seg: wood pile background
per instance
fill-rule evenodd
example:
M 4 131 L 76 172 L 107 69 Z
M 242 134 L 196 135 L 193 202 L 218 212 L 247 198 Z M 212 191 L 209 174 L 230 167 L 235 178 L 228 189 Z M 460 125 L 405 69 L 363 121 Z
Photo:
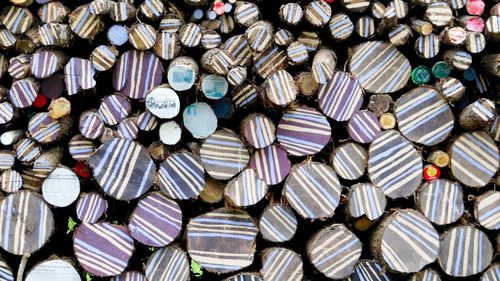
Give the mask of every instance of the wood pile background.
M 500 2 L 496 0 L 246 0 L 2 0 L 0 10 L 0 280 L 53 281 L 101 280 L 166 281 L 204 280 L 247 281 L 343 280 L 356 281 L 500 280 L 500 190 L 499 156 L 500 126 Z

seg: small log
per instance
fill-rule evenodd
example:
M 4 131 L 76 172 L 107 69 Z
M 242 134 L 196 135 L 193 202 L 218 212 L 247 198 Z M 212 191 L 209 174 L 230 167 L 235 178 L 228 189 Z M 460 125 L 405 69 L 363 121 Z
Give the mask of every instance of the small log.
M 17 142 L 14 146 L 14 151 L 17 159 L 25 164 L 30 164 L 37 158 L 41 155 L 41 148 L 35 142 L 35 141 L 29 138 L 24 138 Z
M 227 76 L 227 80 L 231 86 L 235 87 L 243 84 L 247 77 L 247 72 L 246 68 L 239 66 L 237 66 L 228 71 Z
M 387 201 L 383 192 L 377 187 L 371 184 L 367 183 L 359 183 L 352 186 L 351 187 L 347 196 L 346 214 L 348 218 L 352 218 L 356 219 L 360 218 L 364 216 L 369 220 L 374 221 L 380 218 L 384 213 L 386 207 Z
M 136 119 L 136 123 L 139 129 L 145 131 L 150 131 L 154 130 L 157 126 L 158 124 L 158 120 L 152 113 L 148 111 L 144 111 L 138 115 Z
M 305 106 L 300 106 L 295 109 L 289 110 L 284 113 L 277 127 L 276 134 L 278 140 L 283 148 L 292 155 L 299 156 L 312 155 L 322 150 L 330 140 L 331 136 L 331 128 L 325 116 L 313 108 Z
M 276 138 L 275 133 L 276 129 L 274 124 L 272 120 L 268 117 L 264 115 L 259 113 L 255 113 L 247 116 L 242 120 L 241 125 L 241 135 L 243 135 L 248 144 L 255 148 L 263 148 L 272 144 Z
M 130 114 L 131 110 L 131 106 L 129 101 L 125 96 L 114 94 L 116 95 L 110 95 L 105 97 L 102 102 L 97 112 L 99 118 L 107 125 L 116 125 L 123 120 Z
M 160 189 L 171 198 L 183 200 L 194 198 L 198 196 L 203 189 L 205 184 L 204 170 L 200 158 L 192 153 L 185 151 L 182 151 L 171 154 L 166 159 L 160 166 L 158 173 Z
M 226 95 L 229 89 L 229 84 L 224 76 L 211 74 L 212 75 L 201 75 L 200 80 L 199 86 L 205 97 L 211 100 L 216 100 L 220 99 Z
M 441 245 L 438 260 L 441 269 L 447 274 L 454 277 L 461 277 L 474 275 L 484 270 L 491 262 L 494 250 L 491 243 L 485 233 L 478 229 L 469 225 L 463 226 L 456 226 L 445 232 L 441 237 Z
M 256 237 L 258 233 L 258 229 L 253 220 L 245 211 L 230 211 L 223 208 L 220 208 L 193 218 L 187 225 L 187 249 L 190 257 L 202 266 L 206 271 L 217 273 L 226 273 L 236 271 L 248 266 L 253 262 L 254 258 Z
M 57 99 L 52 100 L 49 106 L 49 113 L 48 111 L 49 117 L 50 117 L 55 120 L 59 120 L 60 119 L 66 117 L 70 114 L 71 108 L 71 104 L 66 98 L 62 97 Z
M 280 6 L 279 14 L 280 20 L 286 24 L 293 26 L 297 25 L 301 22 L 304 15 L 304 12 L 302 8 L 299 3 L 287 3 Z
M 76 213 L 79 220 L 83 222 L 90 223 L 95 223 L 99 221 L 105 214 L 108 208 L 108 204 L 106 200 L 96 193 L 82 193 L 79 199 L 76 204 Z
M 178 34 L 167 31 L 163 31 L 156 34 L 156 40 L 153 46 L 153 52 L 162 59 L 167 60 L 174 59 L 179 53 L 181 49 L 181 45 L 180 43 Z M 172 63 L 170 67 L 173 67 Z
M 50 2 L 43 5 L 38 9 L 38 16 L 42 22 L 47 23 L 60 23 L 64 22 L 67 18 L 71 10 L 60 2 L 56 1 L 54 2 Z
M 79 120 L 79 129 L 83 137 L 87 138 L 92 140 L 97 139 L 104 133 L 104 124 L 98 112 L 94 110 L 90 110 L 81 114 Z
M 66 207 L 73 203 L 77 199 L 80 192 L 80 184 L 78 176 L 70 169 L 62 166 L 60 166 L 55 169 L 47 176 L 43 182 L 42 187 L 42 192 L 44 200 L 51 205 L 57 207 Z
M 488 127 L 488 132 L 493 139 L 498 142 L 499 140 L 500 142 L 500 116 L 497 116 L 493 122 L 492 121 Z M 0 138 L 0 142 L 2 140 L 1 136 Z M 3 145 L 3 142 L 2 143 Z
M 367 91 L 371 93 L 389 93 L 397 91 L 404 87 L 410 77 L 411 69 L 410 65 L 406 57 L 395 49 L 395 46 L 379 41 L 371 41 L 356 46 L 349 62 L 350 71 L 354 77 L 358 79 L 361 86 Z M 366 67 L 373 64 L 377 66 L 376 68 Z M 393 55 L 385 56 L 379 56 L 386 53 Z M 392 75 L 396 72 L 399 75 Z M 368 57 L 364 55 L 369 54 Z
M 256 204 L 263 199 L 267 192 L 268 188 L 267 184 L 262 180 L 258 177 L 254 170 L 247 168 L 241 172 L 238 176 L 229 182 L 227 184 L 224 191 L 224 195 L 227 201 L 232 205 L 238 207 L 247 207 Z
M 40 49 L 32 55 L 30 59 L 30 63 L 31 73 L 37 78 L 47 78 L 51 76 L 56 72 L 62 69 L 62 67 L 67 63 L 67 58 L 65 54 L 59 51 L 55 51 L 48 49 Z
M 73 10 L 69 17 L 69 22 L 71 29 L 75 34 L 84 39 L 88 39 L 92 40 L 101 30 L 103 24 L 99 15 L 94 15 L 90 13 L 89 5 L 82 5 Z
M 454 116 L 446 100 L 433 88 L 421 86 L 410 91 L 399 98 L 394 105 L 394 112 L 398 122 L 398 126 L 403 136 L 414 142 L 429 146 L 438 144 L 446 139 L 452 131 L 454 123 Z M 432 117 L 432 123 L 428 120 Z
M 113 2 L 109 0 L 94 0 L 90 2 L 89 6 L 89 10 L 91 14 L 96 15 L 105 15 L 109 13 Z
M 49 259 L 36 264 L 26 275 L 25 281 L 51 280 L 58 281 L 82 281 L 79 273 L 71 260 L 65 258 L 51 257 Z
M 69 95 L 74 95 L 82 91 L 91 89 L 96 86 L 96 82 L 94 79 L 95 70 L 92 66 L 92 62 L 90 60 L 77 58 L 71 58 L 64 68 L 64 77 L 66 85 L 67 90 Z
M 127 226 L 133 238 L 143 244 L 148 246 L 161 247 L 170 244 L 180 234 L 182 227 L 182 212 L 178 204 L 173 200 L 168 198 L 160 192 L 153 192 L 142 198 L 132 213 Z
M 466 37 L 465 46 L 467 50 L 468 51 L 473 54 L 476 54 L 482 52 L 486 47 L 486 40 L 483 34 L 479 32 L 469 32 Z
M 127 42 L 129 37 L 128 30 L 125 26 L 116 24 L 110 27 L 107 32 L 107 38 L 109 42 L 113 45 L 117 46 L 121 46 Z
M 201 162 L 207 173 L 215 179 L 226 180 L 231 178 L 239 173 L 248 163 L 250 157 L 248 151 L 238 136 L 232 131 L 227 129 L 223 129 L 217 131 L 209 136 L 203 143 L 201 146 L 200 155 Z
M 403 24 L 398 24 L 391 29 L 388 34 L 389 40 L 391 43 L 397 46 L 405 46 L 413 35 L 412 32 L 411 28 L 407 25 Z
M 424 270 L 413 274 L 408 281 L 441 281 L 441 279 L 440 274 L 436 271 L 432 269 L 429 268 Z
M 71 30 L 70 26 L 66 24 L 54 23 L 47 23 L 39 28 L 38 32 L 40 43 L 45 46 L 54 46 L 67 48 L 71 44 L 72 36 L 73 36 Z
M 178 91 L 182 91 L 187 90 L 191 88 L 195 82 L 199 72 L 198 64 L 192 58 L 188 57 L 176 57 L 171 63 L 168 69 L 167 76 L 170 86 L 174 89 Z
M 256 171 L 259 177 L 265 181 L 269 185 L 274 185 L 279 183 L 283 181 L 286 176 L 290 173 L 291 168 L 291 164 L 286 153 L 284 149 L 277 145 L 274 144 L 255 151 L 250 160 L 250 167 Z
M 268 78 L 273 74 L 277 74 L 274 72 L 280 71 L 282 77 L 286 71 L 282 69 L 287 67 L 286 55 L 284 51 L 277 47 L 273 47 L 261 53 L 259 53 L 253 57 L 253 60 L 255 68 L 255 73 L 264 79 Z M 289 81 L 288 77 L 285 81 Z
M 245 36 L 251 49 L 255 52 L 261 52 L 265 50 L 270 47 L 273 40 L 273 34 L 274 28 L 270 22 L 264 21 L 257 21 L 245 30 Z
M 433 28 L 432 24 L 426 21 L 420 20 L 422 19 L 417 19 L 413 18 L 412 20 L 411 18 L 411 26 L 414 31 L 423 36 L 427 36 L 431 34 L 433 30 Z
M 500 203 L 500 192 L 492 190 L 486 192 L 479 196 L 475 199 L 474 208 L 473 212 L 475 217 L 479 224 L 487 229 L 494 230 L 500 230 L 500 213 L 499 209 Z
M 220 24 L 219 29 L 220 33 L 225 34 L 229 34 L 234 31 L 235 26 L 233 17 L 227 14 L 222 14 L 224 15 L 220 16 Z
M 325 115 L 337 121 L 348 121 L 354 113 L 360 109 L 363 101 L 363 91 L 358 80 L 354 78 L 347 72 L 335 71 L 327 84 L 320 85 L 318 89 L 318 103 L 321 110 Z
M 381 129 L 386 130 L 391 130 L 395 128 L 396 124 L 396 120 L 395 116 L 391 113 L 385 113 L 381 115 L 379 119 L 379 122 Z
M 309 52 L 316 52 L 321 44 L 321 40 L 316 32 L 307 31 L 304 31 L 300 32 L 297 38 L 297 41 L 302 43 L 305 45 Z
M 214 133 L 217 127 L 217 119 L 214 112 L 210 106 L 206 103 L 202 102 L 198 102 L 189 105 L 184 109 L 183 114 L 183 123 L 186 129 L 196 138 L 201 139 L 205 138 Z
M 436 57 L 440 50 L 441 41 L 440 37 L 437 36 L 433 34 L 431 34 L 427 36 L 421 36 L 415 41 L 415 45 L 414 46 L 416 54 L 422 58 L 426 59 L 430 59 Z
M 342 41 L 347 39 L 351 36 L 354 29 L 354 25 L 348 15 L 344 14 L 340 13 L 342 14 L 337 14 L 332 16 L 329 22 L 329 28 L 332 38 L 336 41 Z
M 449 5 L 445 2 L 435 2 L 428 5 L 424 15 L 424 18 L 430 22 L 435 26 L 439 28 L 442 27 L 446 26 L 451 21 L 453 17 L 453 13 L 452 10 Z
M 426 161 L 435 165 L 440 168 L 443 168 L 448 166 L 450 162 L 450 156 L 446 152 L 439 150 L 435 150 L 430 153 Z
M 110 2 L 112 3 L 110 7 L 109 16 L 113 21 L 118 22 L 124 22 L 129 21 L 134 18 L 137 14 L 137 10 L 134 5 L 125 1 L 121 2 Z
M 187 281 L 190 277 L 190 267 L 189 260 L 186 254 L 182 249 L 173 246 L 169 246 L 154 252 L 149 259 L 145 267 L 145 275 L 148 280 L 170 280 Z
M 362 244 L 358 238 L 342 224 L 333 224 L 322 229 L 314 234 L 307 243 L 306 250 L 310 261 L 314 266 L 317 269 L 327 277 L 334 279 L 339 279 L 346 278 L 354 272 L 354 268 L 361 255 L 362 249 Z
M 298 89 L 290 73 L 284 70 L 278 70 L 268 78 L 265 82 L 265 98 L 267 102 L 273 105 L 280 106 L 285 106 L 289 104 L 295 100 L 298 93 Z
M 342 0 L 341 3 L 344 8 L 349 12 L 354 13 L 362 13 L 366 11 L 369 7 L 370 5 L 370 1 L 368 0 Z
M 111 281 L 125 281 L 129 280 L 138 281 L 147 281 L 147 279 L 144 274 L 137 271 L 125 271 L 119 275 L 117 275 L 114 277 L 112 277 Z
M 139 23 L 132 26 L 129 30 L 129 41 L 135 49 L 144 51 L 152 48 L 155 43 L 156 39 L 156 32 L 155 28 L 150 25 L 143 23 Z
M 113 86 L 116 91 L 118 91 L 125 96 L 134 99 L 141 99 L 145 98 L 148 91 L 161 84 L 161 81 L 164 70 L 160 60 L 152 53 L 148 51 L 143 51 L 131 50 L 122 54 L 118 62 L 113 69 Z M 141 81 L 138 86 L 136 85 L 137 81 Z
M 206 177 L 205 180 L 205 185 L 201 193 L 200 194 L 200 198 L 205 202 L 210 204 L 214 204 L 219 202 L 223 199 L 224 193 L 225 184 L 221 181 L 216 180 L 210 177 Z
M 443 56 L 445 61 L 450 65 L 457 70 L 462 71 L 463 71 L 469 68 L 472 63 L 472 57 L 470 53 L 466 51 L 455 49 L 451 49 L 453 50 L 449 50 L 445 51 Z
M 458 24 L 463 27 L 467 29 L 468 31 L 477 32 L 483 32 L 485 27 L 484 19 L 477 16 L 465 15 L 458 18 Z
M 371 95 L 367 107 L 370 111 L 374 113 L 378 116 L 380 116 L 389 111 L 390 108 L 393 101 L 391 96 L 386 94 L 374 94 L 376 95 Z
M 12 104 L 8 102 L 1 102 L 0 105 L 0 124 L 7 124 L 14 120 L 15 119 L 16 111 Z
M 408 3 L 402 0 L 394 0 L 390 2 L 389 1 L 388 7 L 393 7 L 395 11 L 395 13 L 398 19 L 402 19 L 406 17 L 409 12 L 409 7 Z
M 0 174 L 0 187 L 4 192 L 9 193 L 15 192 L 21 189 L 22 185 L 23 184 L 21 175 L 16 171 L 14 170 L 9 169 L 4 171 Z
M 285 47 L 290 45 L 295 39 L 294 35 L 290 31 L 283 29 L 278 29 L 275 34 L 274 37 L 274 42 L 279 46 Z
M 371 143 L 369 148 L 368 175 L 373 184 L 381 188 L 388 197 L 392 198 L 409 197 L 416 189 L 420 185 L 423 166 L 421 156 L 408 140 L 402 136 L 397 131 L 391 130 L 387 130 L 382 133 Z
M 260 12 L 259 7 L 257 7 L 254 3 L 248 2 L 243 2 L 243 1 L 237 3 L 235 8 L 234 11 L 234 18 L 235 22 L 244 27 L 248 27 L 254 23 L 257 22 L 260 16 Z
M 15 6 L 11 6 L 2 10 L 0 17 L 1 22 L 8 30 L 14 34 L 22 34 L 26 32 L 30 28 L 34 21 L 33 15 L 29 9 L 23 7 Z
M 376 260 L 367 260 L 361 259 L 354 268 L 354 272 L 348 277 L 347 281 L 363 281 L 367 280 L 374 281 L 384 281 L 391 280 L 389 275 Z M 436 280 L 431 280 L 434 281 Z
M 202 30 L 201 46 L 205 49 L 209 50 L 220 46 L 222 42 L 221 35 L 220 37 L 219 33 L 213 30 Z
M 487 19 L 486 22 L 485 35 L 488 40 L 491 41 L 495 42 L 500 40 L 500 15 L 495 15 L 497 16 L 492 16 Z
M 317 82 L 315 81 L 311 72 L 299 72 L 294 78 L 294 79 L 299 90 L 301 94 L 308 97 L 314 95 L 316 92 L 319 86 Z
M 180 28 L 179 33 L 179 38 L 182 45 L 189 48 L 196 47 L 201 43 L 202 31 L 199 25 L 192 23 L 188 23 Z
M 291 208 L 285 205 L 277 204 L 273 204 L 265 209 L 262 213 L 260 218 L 259 225 L 260 232 L 263 238 L 268 241 L 275 242 L 285 242 L 291 240 L 294 236 L 296 232 L 298 223 L 296 218 Z
M 175 91 L 167 84 L 163 84 L 150 91 L 146 97 L 145 103 L 148 111 L 154 115 L 162 119 L 169 119 L 177 116 L 180 110 L 180 103 L 179 98 Z
M 0 170 L 7 170 L 11 169 L 14 165 L 15 161 L 15 158 L 12 151 L 8 150 L 0 150 Z
M 492 281 L 496 280 L 500 278 L 500 264 L 498 263 L 492 263 L 489 268 L 482 274 L 480 281 Z
M 348 132 L 350 137 L 354 140 L 361 143 L 369 143 L 373 141 L 381 132 L 380 124 L 379 124 L 377 116 L 370 111 L 364 110 L 355 113 L 351 118 L 348 123 Z
M 320 48 L 317 52 L 313 59 L 311 70 L 314 80 L 319 84 L 326 84 L 333 74 L 336 64 L 337 60 L 337 56 L 335 52 L 328 48 Z
M 412 209 L 398 209 L 383 219 L 374 233 L 371 243 L 371 251 L 376 258 L 390 270 L 403 273 L 411 273 L 420 271 L 425 266 L 435 261 L 438 256 L 440 248 L 439 234 L 428 220 L 420 213 Z
M 466 89 L 459 79 L 458 81 L 458 79 L 451 77 L 446 77 L 448 78 L 441 79 L 436 83 L 436 87 L 438 91 L 447 101 L 451 103 L 458 102 L 462 98 L 464 94 Z
M 449 4 L 451 9 L 457 10 L 462 9 L 465 5 L 467 1 L 465 0 L 447 0 L 446 2 Z
M 44 179 L 58 167 L 61 161 L 63 154 L 64 149 L 61 147 L 55 147 L 43 152 L 34 162 L 33 165 L 33 171 L 36 177 Z
M 106 71 L 112 68 L 117 58 L 118 52 L 115 48 L 104 45 L 101 45 L 94 49 L 90 55 L 90 59 L 92 62 L 93 67 L 98 71 Z
M 261 258 L 262 266 L 260 273 L 264 280 L 284 281 L 291 280 L 302 280 L 304 274 L 302 257 L 293 251 L 282 247 L 272 247 L 263 250 Z
M 143 194 L 150 188 L 153 183 L 155 171 L 154 164 L 145 148 L 133 141 L 124 139 L 113 138 L 108 142 L 103 144 L 88 160 L 89 165 L 92 169 L 94 178 L 105 193 L 119 200 L 131 200 L 137 198 Z M 117 174 L 116 177 L 108 177 L 108 173 L 115 170 L 119 167 L 123 168 L 123 163 L 127 163 L 126 172 Z M 124 157 L 110 157 L 119 152 L 123 153 Z
M 495 104 L 490 100 L 485 98 L 481 98 L 473 103 L 465 107 L 461 112 L 459 116 L 459 122 L 461 126 L 464 130 L 475 130 L 484 128 L 489 122 L 493 121 L 497 114 L 496 113 Z
M 369 16 L 365 16 L 358 19 L 355 24 L 355 30 L 358 35 L 363 38 L 367 39 L 373 37 L 375 34 L 375 23 L 374 19 Z
M 66 84 L 65 86 L 64 76 L 61 74 L 55 74 L 50 77 L 41 81 L 41 86 L 40 88 L 43 95 L 48 98 L 52 99 L 56 99 L 62 96 L 64 89 L 65 91 Z
M 290 62 L 291 65 L 298 65 L 303 64 L 307 62 L 309 58 L 309 55 L 305 46 L 305 45 L 299 42 L 296 41 L 292 43 L 287 47 L 287 57 Z
M 368 156 L 366 149 L 362 146 L 358 144 L 350 142 L 341 145 L 334 149 L 332 153 L 331 160 L 331 164 L 339 176 L 344 179 L 351 180 L 355 180 L 361 177 L 365 172 L 366 168 L 366 164 Z
M 500 67 L 498 66 L 500 63 L 500 54 L 489 54 L 484 56 L 481 62 L 481 65 L 484 70 L 491 75 L 495 77 L 500 77 Z
M 174 145 L 178 143 L 181 139 L 182 131 L 181 127 L 174 121 L 170 121 L 161 125 L 159 129 L 159 134 L 161 142 L 162 142 L 167 145 Z
M 39 178 L 35 176 L 33 171 L 29 168 L 25 168 L 20 172 L 22 177 L 23 185 L 23 189 L 34 191 L 38 193 L 40 192 L 42 183 L 42 179 Z
M 73 247 L 77 260 L 83 268 L 92 275 L 101 277 L 112 276 L 122 273 L 125 269 L 134 251 L 134 242 L 128 231 L 125 227 L 111 224 L 106 222 L 102 223 L 89 224 L 84 222 L 75 231 L 73 241 Z
M 8 94 L 8 96 L 13 105 L 18 108 L 24 108 L 28 107 L 32 105 L 35 99 L 38 94 L 40 87 L 40 85 L 38 81 L 31 77 L 28 77 L 23 79 L 14 81 L 12 84 Z
M 150 144 L 148 148 L 148 152 L 152 159 L 157 161 L 161 161 L 165 160 L 170 153 L 169 152 L 167 146 L 160 141 L 155 141 Z
M 339 203 L 342 187 L 332 167 L 316 162 L 305 162 L 307 163 L 297 165 L 293 167 L 285 183 L 283 194 L 290 204 L 301 217 L 309 219 L 321 219 L 333 216 L 336 209 Z
M 26 54 L 22 54 L 17 56 L 10 59 L 9 62 L 8 71 L 9 75 L 15 79 L 22 79 L 30 75 L 31 74 L 30 63 L 31 55 Z
M 386 10 L 386 6 L 381 2 L 374 2 L 370 7 L 370 14 L 373 18 L 378 19 L 382 19 L 385 11 Z
M 55 228 L 53 215 L 50 209 L 40 196 L 34 193 L 27 191 L 21 191 L 11 194 L 1 201 L 0 206 L 0 225 L 3 230 L 1 247 L 8 252 L 15 255 L 19 255 L 28 256 L 41 248 L 50 238 Z
M 243 84 L 233 89 L 232 94 L 232 100 L 234 104 L 237 108 L 247 108 L 255 104 L 258 98 L 258 93 L 257 86 L 254 84 L 246 82 L 243 83 Z
M 467 33 L 464 28 L 460 27 L 453 27 L 448 29 L 447 29 L 444 35 L 443 42 L 448 45 L 454 46 L 458 46 L 462 45 L 465 41 L 467 36 Z
M 159 0 L 146 0 L 140 5 L 139 9 L 140 13 L 146 17 L 147 19 L 155 21 L 161 17 L 164 13 L 166 8 L 165 7 L 163 3 Z
M 325 25 L 330 19 L 332 12 L 330 5 L 324 1 L 319 0 L 309 3 L 305 8 L 305 20 L 315 27 L 320 27 Z
M 417 206 L 422 213 L 432 222 L 438 225 L 443 225 L 450 224 L 456 221 L 461 217 L 465 210 L 464 211 L 463 195 L 461 187 L 457 184 L 447 180 L 441 179 L 440 179 L 424 183 L 419 190 L 417 196 Z
M 133 118 L 127 118 L 123 120 L 118 124 L 116 132 L 117 132 L 117 137 L 131 140 L 135 140 L 139 131 L 139 129 L 136 123 L 136 118 L 131 117 Z

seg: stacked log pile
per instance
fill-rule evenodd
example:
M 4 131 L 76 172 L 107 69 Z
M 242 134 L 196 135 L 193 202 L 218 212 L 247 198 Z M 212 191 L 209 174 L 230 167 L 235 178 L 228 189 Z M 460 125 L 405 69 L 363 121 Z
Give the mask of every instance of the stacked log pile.
M 0 8 L 0 280 L 95 280 L 177 281 L 194 280 L 354 280 L 365 281 L 390 280 L 500 280 L 500 190 L 499 153 L 500 127 L 500 2 L 496 0 L 306 0 L 296 1 L 274 0 L 2 0 Z

